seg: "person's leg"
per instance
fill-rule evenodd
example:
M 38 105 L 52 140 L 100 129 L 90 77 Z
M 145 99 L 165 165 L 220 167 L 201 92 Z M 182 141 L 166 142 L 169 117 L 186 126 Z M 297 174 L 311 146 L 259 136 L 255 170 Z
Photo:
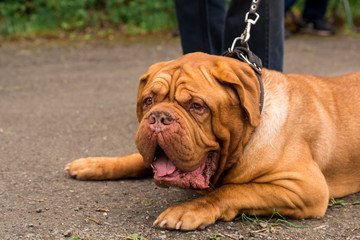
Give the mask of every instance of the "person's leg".
M 284 41 L 284 0 L 262 0 L 258 10 L 260 17 L 257 23 L 251 28 L 249 44 L 251 50 L 262 59 L 263 65 L 264 67 L 275 70 L 282 71 L 283 67 Z M 246 14 L 250 7 L 251 1 L 245 0 L 231 0 L 225 22 L 224 50 L 230 47 L 235 37 L 239 37 L 244 30 L 246 25 L 244 21 Z
M 307 0 L 305 4 L 304 10 L 303 13 L 303 18 L 304 20 L 314 22 L 319 21 L 324 19 L 326 13 L 328 2 L 328 0 Z
M 328 0 L 307 0 L 305 4 L 304 10 L 303 13 L 304 27 L 301 28 L 301 31 L 305 33 L 309 33 L 318 35 L 323 36 L 328 36 L 336 34 L 336 30 L 324 20 L 328 4 Z
M 208 15 L 210 38 L 212 49 L 210 50 L 212 50 L 211 54 L 219 55 L 222 53 L 222 49 L 224 38 L 224 30 L 226 11 L 226 4 L 225 0 L 208 0 Z
M 223 40 L 223 29 L 226 9 L 225 8 L 225 0 L 175 0 L 175 5 L 181 39 L 182 46 L 184 54 L 199 51 L 211 54 L 220 54 Z

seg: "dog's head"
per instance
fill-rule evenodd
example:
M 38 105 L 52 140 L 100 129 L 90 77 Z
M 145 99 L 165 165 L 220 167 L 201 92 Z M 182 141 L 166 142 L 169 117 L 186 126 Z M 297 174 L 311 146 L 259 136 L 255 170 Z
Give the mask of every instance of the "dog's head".
M 161 186 L 176 186 L 182 188 L 207 189 L 210 183 L 215 184 L 222 172 L 238 159 L 245 144 L 249 137 L 249 133 L 260 123 L 259 101 L 260 95 L 258 82 L 253 71 L 248 65 L 237 60 L 226 57 L 214 56 L 201 53 L 192 53 L 172 61 L 158 63 L 151 66 L 147 72 L 141 77 L 137 99 L 137 115 L 140 125 L 136 135 L 136 145 L 147 167 L 153 166 L 155 174 L 154 178 L 156 183 Z

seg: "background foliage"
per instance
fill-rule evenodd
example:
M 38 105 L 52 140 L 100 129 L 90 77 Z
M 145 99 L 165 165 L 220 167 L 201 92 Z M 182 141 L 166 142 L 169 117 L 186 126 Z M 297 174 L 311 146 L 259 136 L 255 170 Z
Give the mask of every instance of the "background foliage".
M 105 35 L 110 33 L 114 30 L 132 34 L 162 31 L 176 28 L 176 18 L 173 0 L 0 0 L 0 36 L 18 36 L 47 35 L 55 34 L 61 32 L 83 31 L 85 34 L 90 33 L 99 32 Z M 349 0 L 354 17 L 359 18 L 360 14 L 360 0 Z M 338 3 L 337 11 L 340 16 L 344 18 L 344 12 L 341 0 L 330 0 L 330 5 L 333 6 Z M 298 0 L 294 8 L 300 11 L 305 0 Z
M 156 0 L 152 1 L 148 0 L 0 0 L 0 34 L 4 36 L 14 35 L 27 36 L 34 34 L 49 34 L 54 33 L 59 30 L 69 31 L 74 30 L 84 30 L 88 28 L 102 29 L 107 28 L 118 29 L 122 28 L 129 33 L 139 33 L 165 30 L 175 28 L 176 24 L 175 9 L 174 11 L 173 0 Z

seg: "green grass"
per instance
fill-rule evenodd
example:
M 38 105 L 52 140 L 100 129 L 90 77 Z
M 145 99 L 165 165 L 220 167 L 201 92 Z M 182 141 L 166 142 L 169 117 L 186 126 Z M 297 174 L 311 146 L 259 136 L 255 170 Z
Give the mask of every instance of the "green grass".
M 331 198 L 328 205 L 330 207 L 335 205 L 346 206 L 346 202 L 345 204 L 344 200 L 336 200 L 333 198 Z
M 329 201 L 328 207 L 331 207 L 335 205 L 339 205 L 344 207 L 348 205 L 359 205 L 360 203 L 360 201 L 355 201 L 350 204 L 351 203 L 347 203 L 343 200 L 337 200 L 333 198 L 332 197 Z
M 171 29 L 176 27 L 176 20 L 173 0 L 159 0 L 155 1 L 139 0 L 34 0 L 2 0 L 0 3 L 0 33 L 1 37 L 16 36 L 49 35 L 54 35 L 60 32 L 83 31 L 89 39 L 93 35 L 88 32 L 96 32 L 101 29 L 108 29 L 121 30 L 127 33 L 132 34 L 146 33 L 166 30 Z
M 147 240 L 147 239 L 141 236 L 137 233 L 133 234 L 132 234 L 128 236 L 122 236 L 118 235 L 116 236 L 124 239 L 135 240 Z
M 216 235 L 207 237 L 208 240 L 221 240 L 222 237 L 224 237 L 220 234 L 214 234 Z
M 278 226 L 282 226 L 288 228 L 307 228 L 307 226 L 303 226 L 297 225 L 286 220 L 286 218 L 281 215 L 275 208 L 272 215 L 269 219 L 260 219 L 255 215 L 251 217 L 243 213 L 241 216 L 241 219 L 245 224 L 250 225 L 258 226 L 262 227 L 262 228 L 267 226 L 271 227 Z

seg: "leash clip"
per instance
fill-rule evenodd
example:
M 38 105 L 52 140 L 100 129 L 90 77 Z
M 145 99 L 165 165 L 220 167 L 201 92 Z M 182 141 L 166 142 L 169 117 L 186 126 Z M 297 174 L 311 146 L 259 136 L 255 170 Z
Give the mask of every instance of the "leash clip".
M 228 48 L 228 52 L 230 53 L 234 53 L 235 46 L 237 41 L 240 40 L 241 42 L 241 44 L 245 45 L 248 50 L 249 50 L 249 46 L 247 42 L 244 42 L 243 44 L 242 36 L 243 38 L 243 33 L 240 37 L 236 37 L 233 41 L 233 42 L 230 48 Z
M 244 31 L 241 35 L 241 40 L 242 44 L 246 43 L 248 42 L 250 38 L 250 34 L 251 26 L 254 25 L 255 25 L 259 18 L 259 14 L 255 12 L 256 13 L 252 13 L 256 15 L 255 19 L 253 19 L 249 18 L 249 12 L 247 12 L 245 18 L 246 27 L 245 27 Z
M 258 73 L 260 76 L 262 73 L 262 67 L 257 65 L 256 62 L 251 62 L 248 57 L 243 54 L 243 53 L 240 52 L 238 53 L 244 61 L 245 62 L 250 65 L 252 69 Z
M 253 19 L 249 18 L 249 16 L 250 12 L 247 12 L 245 18 L 246 27 L 240 37 L 236 37 L 233 41 L 231 48 L 228 49 L 228 51 L 232 53 L 234 51 L 235 45 L 238 40 L 240 40 L 242 45 L 246 45 L 246 48 L 249 49 L 248 42 L 250 38 L 250 34 L 251 26 L 256 24 L 259 18 L 260 17 L 258 13 L 255 12 L 251 14 L 253 14 L 256 16 L 255 19 Z
M 239 40 L 241 40 L 241 44 L 244 45 L 246 45 L 248 50 L 249 50 L 247 43 L 248 42 L 250 38 L 250 34 L 251 26 L 256 24 L 260 16 L 257 12 L 256 12 L 260 4 L 260 0 L 252 0 L 252 3 L 250 9 L 246 14 L 245 16 L 245 20 L 246 26 L 242 34 L 238 37 L 233 40 L 232 46 L 227 50 L 231 53 L 233 53 L 235 47 L 235 43 Z M 249 18 L 250 14 L 255 16 L 255 19 Z

